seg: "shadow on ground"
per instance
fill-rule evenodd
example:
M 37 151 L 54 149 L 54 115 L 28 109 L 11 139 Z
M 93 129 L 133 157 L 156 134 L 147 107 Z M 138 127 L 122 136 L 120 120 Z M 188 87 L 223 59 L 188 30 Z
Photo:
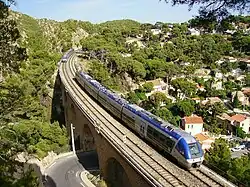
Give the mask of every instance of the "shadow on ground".
M 53 121 L 58 121 L 61 127 L 64 123 L 65 124 L 64 112 L 62 96 L 61 84 L 61 80 L 59 74 L 59 70 L 57 73 L 55 82 L 53 90 L 53 96 L 51 106 L 51 123 L 55 122 Z
M 43 175 L 42 178 L 43 185 L 46 187 L 57 187 L 56 183 L 55 182 L 49 175 Z
M 90 152 L 85 152 L 77 153 L 77 158 L 78 156 L 79 161 L 86 170 L 98 170 L 99 168 L 99 166 L 98 155 L 96 151 L 88 151 Z

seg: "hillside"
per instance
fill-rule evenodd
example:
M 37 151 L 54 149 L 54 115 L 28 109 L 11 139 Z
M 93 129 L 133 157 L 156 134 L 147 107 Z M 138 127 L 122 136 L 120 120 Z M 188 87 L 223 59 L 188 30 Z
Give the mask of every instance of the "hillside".
M 1 65 L 3 76 L 0 81 L 0 124 L 1 128 L 0 135 L 6 144 L 0 144 L 1 155 L 6 155 L 7 165 L 0 168 L 1 173 L 5 172 L 15 164 L 14 159 L 17 153 L 24 151 L 42 158 L 50 151 L 60 152 L 68 150 L 68 139 L 63 119 L 63 109 L 61 105 L 61 93 L 57 74 L 57 64 L 64 52 L 72 47 L 82 49 L 81 59 L 88 64 L 86 71 L 96 79 L 109 88 L 123 94 L 131 103 L 135 103 L 178 127 L 182 117 L 189 116 L 194 113 L 202 117 L 204 121 L 204 128 L 212 133 L 219 134 L 227 133 L 226 127 L 218 123 L 216 117 L 226 111 L 224 100 L 238 108 L 250 109 L 250 105 L 245 106 L 239 101 L 230 102 L 238 94 L 232 95 L 236 91 L 241 91 L 243 86 L 250 86 L 250 75 L 248 71 L 248 63 L 250 47 L 250 28 L 249 17 L 238 17 L 225 20 L 223 26 L 218 23 L 204 24 L 202 20 L 192 20 L 187 23 L 174 24 L 158 22 L 154 24 L 142 24 L 132 20 L 116 20 L 98 24 L 74 20 L 69 20 L 62 22 L 45 19 L 35 19 L 27 15 L 16 12 L 11 12 L 11 18 L 15 20 L 21 37 L 13 24 L 9 24 L 9 33 L 15 31 L 9 43 L 1 40 L 1 44 L 5 43 L 8 49 L 3 51 L 5 59 Z M 214 97 L 224 101 L 216 104 L 202 105 L 192 99 L 206 100 Z M 164 93 L 150 93 L 155 88 L 152 84 L 157 82 L 164 83 Z M 242 175 L 241 182 L 246 182 L 247 178 Z M 12 131 L 16 134 L 15 138 L 8 133 Z M 234 168 L 226 168 L 225 171 L 234 171 Z M 243 132 L 237 136 L 247 136 Z M 4 21 L 0 22 L 4 26 L 7 16 Z M 15 153 L 8 151 L 15 149 Z M 14 175 L 10 171 L 10 178 Z M 0 30 L 1 34 L 7 34 Z
M 85 22 L 73 20 L 69 20 L 64 22 L 58 22 L 53 20 L 43 19 L 35 19 L 27 15 L 16 12 L 12 12 L 11 16 L 15 19 L 18 24 L 18 27 L 22 37 L 21 38 L 20 42 L 22 45 L 30 50 L 45 49 L 43 50 L 54 52 L 62 52 L 73 46 L 77 47 L 79 44 L 79 40 L 85 37 L 90 33 L 93 33 L 94 26 L 89 22 Z

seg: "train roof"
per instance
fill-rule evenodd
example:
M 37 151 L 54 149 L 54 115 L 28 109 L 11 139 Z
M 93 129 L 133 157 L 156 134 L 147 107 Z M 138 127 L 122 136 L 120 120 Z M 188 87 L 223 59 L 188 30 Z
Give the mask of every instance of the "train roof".
M 128 104 L 128 101 L 127 101 L 114 92 L 113 92 L 110 90 L 104 87 L 100 90 L 111 99 L 117 102 L 122 105 L 124 104 Z
M 197 140 L 190 134 L 183 130 L 179 128 L 176 128 L 175 132 L 180 135 L 183 139 L 185 139 L 188 144 L 197 142 Z
M 106 95 L 111 99 L 117 102 L 122 105 L 123 104 L 127 104 L 128 102 L 117 94 L 113 92 L 105 87 L 100 83 L 87 74 L 83 72 L 80 73 L 80 74 L 89 81 L 90 85 L 91 84 L 102 92 Z
M 92 78 L 91 76 L 86 73 L 82 72 L 80 72 L 80 75 L 85 78 L 89 80 L 93 79 Z
M 104 88 L 99 82 L 94 79 L 89 79 L 88 81 L 95 87 L 98 89 Z

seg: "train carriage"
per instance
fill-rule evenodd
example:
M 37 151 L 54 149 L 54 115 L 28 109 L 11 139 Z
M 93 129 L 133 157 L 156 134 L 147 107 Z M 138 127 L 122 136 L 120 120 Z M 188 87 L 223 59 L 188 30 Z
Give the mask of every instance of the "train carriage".
M 122 109 L 121 116 L 122 121 L 126 124 L 131 128 L 134 130 L 136 130 L 136 125 L 135 127 L 136 123 L 135 122 L 137 117 L 136 110 L 133 106 L 134 105 L 129 104 L 125 104 Z
M 104 88 L 100 90 L 98 96 L 98 101 L 103 104 L 103 106 L 111 112 L 117 117 L 120 119 L 121 117 L 121 112 L 123 104 L 126 100 L 123 99 L 114 93 L 109 90 L 105 88 Z

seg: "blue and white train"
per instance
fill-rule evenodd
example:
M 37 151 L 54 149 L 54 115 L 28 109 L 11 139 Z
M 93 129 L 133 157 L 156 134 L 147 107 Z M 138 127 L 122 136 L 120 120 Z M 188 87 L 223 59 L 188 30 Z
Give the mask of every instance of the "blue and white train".
M 75 78 L 83 88 L 103 106 L 115 116 L 120 119 L 128 126 L 159 149 L 173 156 L 178 162 L 181 165 L 188 169 L 195 168 L 200 166 L 204 159 L 204 154 L 199 143 L 195 138 L 186 132 L 174 126 L 149 112 L 136 105 L 130 103 L 113 92 L 109 90 L 103 86 L 97 81 L 87 74 L 83 72 L 76 72 Z
M 70 49 L 65 53 L 61 59 L 62 64 L 63 62 L 67 62 L 69 57 L 71 56 L 74 51 L 72 48 Z

